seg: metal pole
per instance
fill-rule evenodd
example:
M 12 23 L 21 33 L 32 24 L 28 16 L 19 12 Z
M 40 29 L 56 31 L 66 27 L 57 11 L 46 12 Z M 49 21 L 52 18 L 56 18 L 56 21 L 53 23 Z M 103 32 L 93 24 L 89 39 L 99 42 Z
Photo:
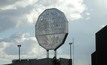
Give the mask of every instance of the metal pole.
M 71 44 L 70 46 L 70 60 L 71 58 Z
M 47 50 L 47 58 L 49 58 L 49 50 Z
M 57 51 L 55 50 L 54 49 L 55 53 L 55 59 L 57 59 Z
M 20 60 L 20 46 L 19 48 L 19 62 Z
M 71 52 L 72 52 L 71 49 L 71 44 L 73 43 L 69 43 L 70 47 L 70 59 L 72 59 Z
M 49 50 L 47 50 L 47 65 L 49 65 Z
M 70 47 L 70 65 L 72 65 L 72 58 L 71 51 L 72 53 L 71 48 L 72 43 L 69 43 Z
M 73 57 L 72 64 L 74 65 L 74 37 L 73 40 Z
M 20 49 L 21 45 L 17 45 L 19 48 L 19 62 L 20 60 Z

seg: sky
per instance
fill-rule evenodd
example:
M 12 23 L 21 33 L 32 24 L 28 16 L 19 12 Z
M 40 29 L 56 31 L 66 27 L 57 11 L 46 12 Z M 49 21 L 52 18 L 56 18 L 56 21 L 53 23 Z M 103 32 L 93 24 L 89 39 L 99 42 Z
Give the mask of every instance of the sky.
M 17 45 L 19 44 L 23 45 L 21 47 L 21 59 L 35 59 L 45 58 L 46 56 L 46 50 L 40 46 L 39 45 L 37 40 L 35 36 L 35 25 L 39 15 L 46 9 L 52 8 L 56 8 L 63 12 L 65 15 L 68 21 L 68 27 L 69 33 L 65 42 L 57 51 L 58 58 L 69 58 L 70 56 L 70 54 L 69 43 L 73 42 L 73 38 L 74 40 L 74 53 L 72 55 L 74 61 L 74 65 L 91 65 L 91 55 L 95 50 L 95 34 L 107 24 L 106 19 L 107 21 L 107 0 L 0 0 L 0 65 L 5 64 L 12 63 L 10 62 L 14 59 L 18 59 L 18 49 Z M 50 53 L 50 57 L 51 59 L 54 55 L 54 51 L 51 50 L 49 53 Z

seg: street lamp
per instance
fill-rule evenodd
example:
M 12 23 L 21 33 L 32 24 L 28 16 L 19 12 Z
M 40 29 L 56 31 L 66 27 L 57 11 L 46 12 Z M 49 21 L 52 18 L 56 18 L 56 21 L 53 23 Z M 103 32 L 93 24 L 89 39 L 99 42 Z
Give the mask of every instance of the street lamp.
M 72 65 L 72 58 L 71 51 L 72 53 L 71 48 L 72 43 L 69 43 L 70 47 L 70 65 Z
M 69 43 L 70 47 L 70 60 L 72 58 L 71 53 L 71 47 L 72 43 Z
M 21 45 L 17 45 L 19 48 L 19 62 L 20 60 L 20 49 Z

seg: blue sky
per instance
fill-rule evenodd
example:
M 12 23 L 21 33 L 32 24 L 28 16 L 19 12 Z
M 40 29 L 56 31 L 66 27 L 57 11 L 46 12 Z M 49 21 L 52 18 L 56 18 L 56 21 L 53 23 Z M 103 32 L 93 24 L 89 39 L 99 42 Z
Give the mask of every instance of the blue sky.
M 69 43 L 73 41 L 72 39 L 74 38 L 74 65 L 87 65 L 91 64 L 91 52 L 92 54 L 95 50 L 95 33 L 98 31 L 107 24 L 106 19 L 107 21 L 107 1 L 105 0 L 64 0 L 66 1 L 62 0 L 0 0 L 0 64 L 4 64 L 11 63 L 12 60 L 14 59 L 18 59 L 18 51 L 17 44 L 21 44 L 22 45 L 21 50 L 21 58 L 25 58 L 29 59 L 34 58 L 42 58 L 46 57 L 46 52 L 43 48 L 39 46 L 37 41 L 35 37 L 35 25 L 38 17 L 45 9 L 52 8 L 56 8 L 62 11 L 65 15 L 69 23 L 69 33 L 65 43 L 58 49 L 58 57 L 69 58 Z M 50 57 L 53 57 L 54 53 L 53 51 L 50 51 Z

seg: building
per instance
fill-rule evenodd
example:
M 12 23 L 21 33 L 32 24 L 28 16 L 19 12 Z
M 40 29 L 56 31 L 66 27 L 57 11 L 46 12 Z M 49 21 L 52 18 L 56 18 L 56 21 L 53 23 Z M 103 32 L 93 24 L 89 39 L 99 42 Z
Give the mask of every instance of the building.
M 107 60 L 107 26 L 106 26 L 100 30 L 96 33 L 96 50 L 92 55 L 92 65 L 95 65 L 93 64 L 98 65 L 107 65 L 106 58 Z M 94 59 L 93 60 L 93 58 L 94 58 Z
M 97 51 L 93 52 L 91 57 L 92 63 L 91 65 L 97 65 L 96 62 L 97 64 L 96 59 L 96 52 Z
M 48 58 L 44 58 L 42 59 L 22 59 L 19 63 L 19 60 L 13 60 L 11 64 L 5 64 L 8 65 L 70 65 L 70 59 L 61 58 L 59 59 Z M 71 63 L 71 65 L 72 65 L 72 64 Z

